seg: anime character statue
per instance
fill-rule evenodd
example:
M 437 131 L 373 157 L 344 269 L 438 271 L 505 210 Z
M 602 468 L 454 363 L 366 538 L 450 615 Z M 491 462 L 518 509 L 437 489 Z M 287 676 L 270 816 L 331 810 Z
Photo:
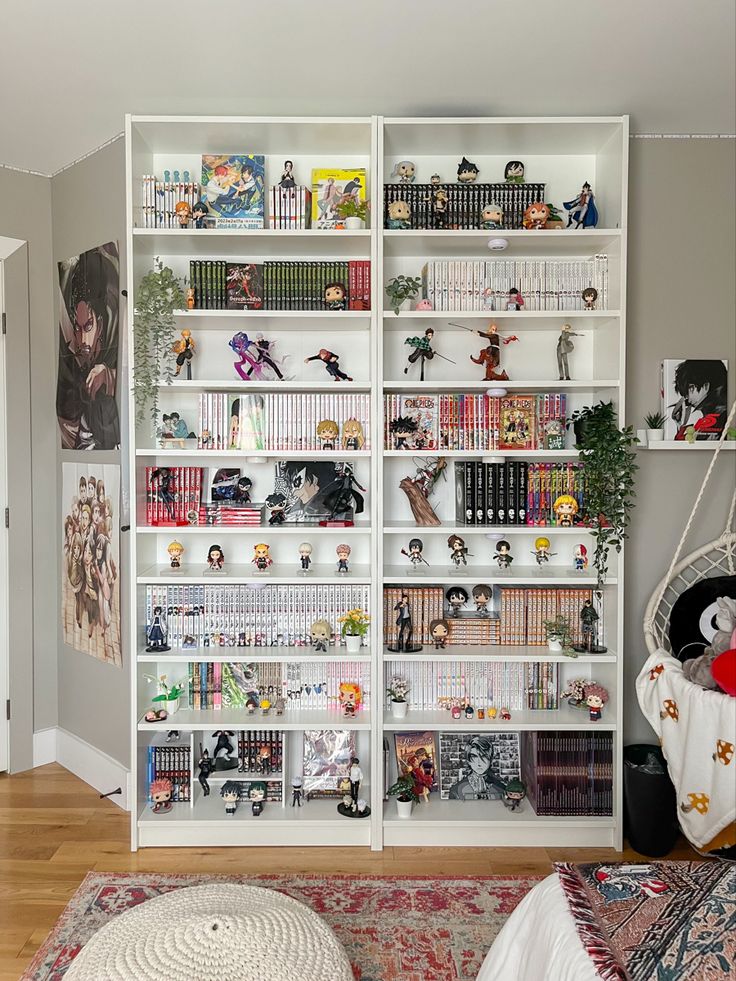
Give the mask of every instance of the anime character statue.
M 558 554 L 550 551 L 551 544 L 549 539 L 545 536 L 541 536 L 535 539 L 534 550 L 532 553 L 535 557 L 538 566 L 541 568 L 544 564 L 549 562 L 550 556 Z
M 317 653 L 327 653 L 327 648 L 332 636 L 332 631 L 328 620 L 317 620 L 312 623 L 310 630 L 310 637 L 313 649 Z
M 484 381 L 505 381 L 509 380 L 507 372 L 503 369 L 499 371 L 501 356 L 501 345 L 505 346 L 519 340 L 515 334 L 507 337 L 501 337 L 495 324 L 491 324 L 487 331 L 477 331 L 477 335 L 489 341 L 487 347 L 482 350 L 477 357 L 471 355 L 470 359 L 473 363 L 485 366 Z
M 512 183 L 521 184 L 525 183 L 525 168 L 523 162 L 516 160 L 508 161 L 504 170 L 504 179 L 506 183 Z
M 488 604 L 491 602 L 493 594 L 490 586 L 486 584 L 477 584 L 472 591 L 472 596 L 476 606 L 476 613 L 481 616 L 489 616 L 490 612 Z
M 345 524 L 353 524 L 348 518 L 351 507 L 354 514 L 362 514 L 364 509 L 364 498 L 360 492 L 366 493 L 366 488 L 360 485 L 355 478 L 353 468 L 347 463 L 336 464 L 335 475 L 336 488 L 328 491 L 324 498 L 324 504 L 330 511 L 329 522 L 340 520 Z M 338 515 L 343 515 L 343 519 L 338 519 Z
M 452 618 L 459 618 L 461 609 L 467 604 L 469 596 L 466 590 L 460 586 L 449 587 L 446 593 L 446 600 L 450 608 Z
M 596 304 L 598 297 L 598 291 L 592 286 L 584 289 L 581 293 L 581 297 L 583 301 L 585 310 L 593 310 L 596 308 Z
M 597 639 L 598 625 L 600 617 L 595 609 L 591 599 L 585 599 L 579 615 L 581 626 L 582 640 L 582 644 L 573 646 L 577 652 L 584 653 L 606 653 L 606 648 L 597 644 Z
M 306 364 L 310 362 L 318 360 L 322 361 L 328 373 L 333 377 L 335 381 L 351 381 L 354 379 L 341 371 L 339 364 L 339 355 L 326 349 L 320 349 L 317 355 L 305 358 L 304 363 Z
M 185 550 L 184 546 L 176 540 L 173 540 L 167 548 L 167 552 L 170 558 L 170 565 L 172 569 L 177 569 L 181 567 L 181 558 Z
M 470 162 L 464 155 L 457 168 L 457 182 L 463 184 L 475 183 L 479 173 L 479 169 L 477 165 Z
M 152 812 L 156 814 L 169 812 L 172 808 L 173 804 L 171 799 L 173 794 L 173 785 L 171 780 L 167 778 L 160 778 L 152 781 L 149 787 L 149 794 L 152 804 Z
M 481 229 L 490 230 L 503 228 L 503 223 L 504 213 L 502 208 L 497 203 L 489 203 L 484 206 L 481 212 L 480 221 L 480 225 Z
M 588 565 L 587 547 L 582 543 L 578 543 L 575 547 L 574 552 L 574 567 L 576 571 L 583 571 L 587 569 Z
M 316 439 L 322 450 L 327 450 L 331 451 L 335 449 L 337 440 L 339 435 L 339 427 L 335 421 L 327 419 L 319 422 L 316 428 Z
M 186 290 L 186 307 L 189 311 L 195 309 L 196 305 L 196 290 L 192 287 L 188 287 Z
M 405 200 L 398 200 L 389 203 L 388 207 L 387 228 L 396 230 L 410 228 L 411 222 L 411 207 Z
M 296 806 L 301 807 L 304 796 L 303 787 L 303 778 L 300 776 L 296 776 L 291 779 L 292 795 L 292 807 Z
M 347 419 L 343 424 L 342 437 L 341 441 L 343 450 L 362 450 L 365 444 L 365 439 L 362 424 L 355 418 Z
M 295 188 L 296 186 L 295 180 L 293 174 L 293 161 L 289 160 L 285 160 L 282 174 L 279 182 L 279 186 L 284 189 Z
M 302 572 L 308 572 L 312 563 L 311 557 L 313 548 L 310 542 L 303 542 L 298 547 L 298 551 L 300 558 L 300 566 Z
M 401 554 L 407 557 L 411 564 L 413 570 L 422 564 L 429 566 L 429 564 L 422 554 L 424 546 L 421 538 L 411 538 L 408 550 L 401 548 Z
M 409 184 L 414 183 L 416 176 L 416 166 L 411 160 L 401 160 L 396 163 L 390 175 L 391 179 L 396 178 L 398 184 Z
M 268 544 L 262 543 L 254 544 L 254 556 L 251 563 L 255 564 L 258 571 L 266 571 L 273 563 L 273 562 L 270 556 L 270 548 Z
M 500 569 L 505 570 L 509 569 L 513 561 L 510 543 L 506 540 L 501 540 L 496 543 L 495 558 Z
M 585 182 L 577 196 L 571 200 L 563 203 L 564 209 L 569 212 L 567 226 L 575 229 L 596 227 L 598 220 L 598 214 L 592 189 L 589 183 Z
M 346 289 L 343 283 L 339 282 L 330 282 L 324 288 L 324 301 L 325 305 L 328 310 L 345 310 L 347 305 L 346 302 Z
M 404 370 L 404 374 L 408 374 L 409 367 L 419 361 L 420 363 L 420 381 L 425 381 L 425 362 L 430 361 L 436 356 L 453 364 L 457 363 L 433 350 L 432 345 L 434 334 L 434 328 L 428 327 L 425 331 L 422 337 L 410 337 L 405 339 L 404 344 L 409 346 L 414 349 L 408 357 L 408 363 Z
M 557 497 L 553 504 L 552 509 L 559 527 L 573 527 L 574 519 L 578 513 L 579 507 L 577 500 L 570 495 L 565 494 Z
M 572 330 L 571 325 L 566 323 L 562 325 L 560 334 L 558 338 L 556 350 L 559 380 L 570 380 L 568 356 L 574 349 L 574 342 L 570 339 L 580 335 Z
M 449 204 L 449 196 L 447 190 L 443 187 L 438 187 L 433 190 L 431 200 L 435 228 L 444 228 Z
M 403 590 L 399 600 L 394 606 L 393 610 L 396 614 L 395 624 L 399 628 L 395 645 L 389 645 L 389 650 L 402 653 L 408 653 L 421 650 L 421 646 L 413 644 L 413 620 L 408 591 Z
M 268 365 L 274 372 L 279 380 L 283 380 L 284 376 L 280 366 L 275 359 L 271 348 L 273 343 L 265 338 L 263 334 L 259 332 L 256 336 L 255 342 L 251 342 L 251 347 L 254 349 L 256 366 Z M 252 364 L 246 372 L 249 378 L 255 369 Z
M 470 554 L 463 538 L 455 534 L 451 534 L 447 540 L 447 544 L 450 551 L 450 558 L 457 571 L 462 566 L 467 566 L 467 556 Z
M 216 730 L 212 735 L 217 737 L 217 741 L 213 755 L 214 765 L 217 771 L 232 769 L 237 768 L 238 764 L 237 758 L 234 757 L 235 750 L 231 738 L 236 734 L 231 730 Z
M 207 217 L 209 214 L 209 208 L 204 201 L 200 201 L 194 204 L 192 211 L 192 218 L 194 222 L 194 227 L 198 229 L 206 228 Z
M 240 359 L 234 363 L 234 367 L 240 378 L 244 381 L 249 381 L 255 371 L 256 378 L 260 380 L 262 373 L 262 363 L 251 355 L 250 350 L 254 342 L 248 337 L 247 333 L 240 331 L 233 336 L 229 342 L 229 346 L 238 357 Z M 249 367 L 247 372 L 242 368 L 246 363 Z
M 208 568 L 212 571 L 218 572 L 223 569 L 225 561 L 223 551 L 219 545 L 211 545 L 208 551 L 207 562 Z
M 522 226 L 525 229 L 538 230 L 545 229 L 550 216 L 550 210 L 547 204 L 543 202 L 532 202 L 525 210 L 523 215 Z
M 171 648 L 166 644 L 167 632 L 167 621 L 165 612 L 161 606 L 155 606 L 153 612 L 153 617 L 147 632 L 148 645 L 146 649 L 147 653 L 156 653 L 169 651 Z
M 449 633 L 449 624 L 447 620 L 443 618 L 439 618 L 431 621 L 429 626 L 431 639 L 435 649 L 445 649 Z
M 184 201 L 179 201 L 175 206 L 175 214 L 179 227 L 184 229 L 188 228 L 192 217 L 192 210 L 188 202 Z
M 208 796 L 210 792 L 208 780 L 211 774 L 214 770 L 214 762 L 211 758 L 207 749 L 202 750 L 202 747 L 200 743 L 200 758 L 198 762 L 198 779 L 203 789 L 204 796 Z
M 337 573 L 346 574 L 349 572 L 349 567 L 348 560 L 352 550 L 350 546 L 346 544 L 340 544 L 336 547 L 337 563 Z
M 175 378 L 179 376 L 183 367 L 186 365 L 186 379 L 191 381 L 192 377 L 191 364 L 196 349 L 196 345 L 190 330 L 185 328 L 181 332 L 179 340 L 175 341 L 172 346 L 172 350 L 176 355 L 176 366 L 174 374 Z

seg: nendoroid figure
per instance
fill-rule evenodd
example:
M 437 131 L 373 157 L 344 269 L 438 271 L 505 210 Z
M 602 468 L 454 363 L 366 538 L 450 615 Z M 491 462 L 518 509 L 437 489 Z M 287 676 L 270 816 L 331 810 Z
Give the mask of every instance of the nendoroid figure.
M 240 791 L 239 784 L 233 781 L 226 781 L 222 786 L 220 790 L 220 794 L 223 800 L 225 807 L 225 814 L 229 816 L 233 816 L 237 809 Z
M 457 179 L 458 183 L 466 184 L 473 183 L 478 179 L 479 169 L 477 165 L 471 162 L 464 156 L 457 167 Z
M 447 544 L 450 551 L 450 558 L 456 569 L 459 569 L 461 565 L 467 566 L 467 556 L 470 554 L 463 538 L 455 534 L 451 534 L 447 540 Z
M 533 555 L 534 554 L 538 566 L 541 566 L 549 561 L 550 556 L 558 554 L 550 551 L 551 544 L 549 539 L 543 535 L 535 539 Z
M 185 328 L 181 332 L 179 340 L 175 341 L 172 347 L 172 351 L 177 355 L 176 360 L 176 368 L 173 376 L 177 377 L 180 375 L 182 367 L 186 364 L 186 377 L 188 381 L 192 379 L 191 363 L 196 349 L 196 345 L 192 337 L 191 331 Z
M 303 542 L 298 546 L 298 550 L 300 558 L 301 571 L 308 572 L 310 568 L 312 561 L 311 557 L 313 549 L 311 543 L 307 542 Z
M 269 513 L 269 525 L 279 525 L 285 523 L 285 515 L 287 503 L 285 495 L 279 492 L 275 492 L 268 495 L 265 500 L 265 506 Z
M 345 574 L 349 572 L 348 560 L 352 550 L 350 546 L 346 544 L 340 544 L 336 547 L 337 563 L 337 573 Z
M 500 569 L 504 570 L 509 569 L 513 561 L 510 543 L 506 540 L 500 540 L 497 544 L 495 558 Z
M 594 310 L 598 297 L 598 291 L 593 287 L 587 287 L 582 291 L 581 295 L 584 305 L 584 310 Z
M 405 200 L 398 200 L 388 204 L 387 228 L 396 230 L 399 229 L 408 229 L 411 224 L 411 207 Z
M 209 213 L 208 205 L 204 201 L 200 201 L 194 204 L 192 211 L 192 216 L 195 228 L 200 229 L 206 227 L 207 217 Z
M 336 442 L 339 436 L 339 428 L 336 422 L 332 420 L 321 420 L 316 427 L 316 438 L 322 450 L 334 450 L 336 447 Z
M 321 652 L 326 653 L 328 645 L 331 639 L 332 632 L 328 620 L 318 620 L 312 623 L 310 630 L 310 638 L 315 652 Z
M 477 584 L 472 591 L 472 596 L 476 606 L 476 613 L 482 616 L 488 616 L 490 612 L 488 605 L 491 601 L 493 595 L 491 586 L 484 584 Z
M 469 596 L 466 590 L 460 586 L 449 587 L 446 593 L 446 600 L 451 610 L 451 616 L 454 618 L 459 618 L 461 609 L 467 604 Z
M 588 560 L 587 549 L 585 545 L 579 542 L 575 547 L 574 554 L 574 567 L 576 571 L 585 571 L 588 566 Z
M 355 418 L 347 419 L 343 424 L 342 439 L 341 441 L 343 450 L 362 450 L 365 444 L 365 441 L 362 424 Z
M 439 618 L 430 621 L 430 635 L 431 639 L 434 644 L 435 649 L 443 649 L 446 647 L 449 634 L 449 624 L 447 620 L 443 618 Z
M 324 301 L 325 305 L 328 310 L 346 310 L 346 289 L 343 283 L 337 282 L 330 282 L 324 288 Z
M 270 554 L 270 548 L 268 544 L 262 543 L 254 544 L 254 556 L 251 562 L 256 565 L 256 566 L 259 571 L 266 571 L 273 563 Z
M 560 495 L 555 500 L 553 504 L 552 509 L 559 527 L 573 527 L 574 519 L 578 513 L 579 507 L 575 498 L 570 495 Z
M 339 356 L 333 352 L 326 349 L 320 349 L 317 355 L 306 358 L 304 362 L 305 364 L 315 360 L 319 360 L 323 362 L 328 373 L 337 381 L 343 380 L 352 381 L 353 379 L 342 371 L 339 366 Z
M 172 569 L 177 569 L 181 567 L 181 559 L 185 549 L 183 545 L 175 539 L 169 545 L 167 549 L 170 559 L 170 565 Z
M 172 808 L 173 783 L 167 778 L 160 778 L 151 782 L 149 789 L 149 793 L 152 804 L 152 809 L 153 813 L 168 813 Z
M 175 206 L 175 214 L 179 227 L 185 229 L 189 227 L 189 224 L 192 218 L 192 210 L 188 202 L 184 201 L 179 201 Z
M 416 177 L 416 166 L 411 160 L 401 160 L 396 163 L 390 176 L 392 178 L 396 178 L 398 184 L 410 184 L 414 182 Z
M 296 806 L 301 807 L 304 798 L 303 785 L 303 780 L 301 776 L 296 776 L 291 779 L 292 795 L 292 807 Z
M 354 683 L 341 683 L 339 687 L 339 701 L 345 718 L 353 718 L 358 708 L 362 702 L 362 690 L 360 686 Z
M 508 290 L 506 304 L 507 311 L 520 311 L 524 305 L 524 299 L 520 292 L 517 288 L 512 288 Z
M 423 563 L 429 566 L 429 564 L 422 554 L 424 546 L 421 538 L 412 538 L 409 543 L 408 551 L 402 548 L 400 553 L 409 558 L 413 569 Z
M 223 551 L 219 545 L 211 545 L 208 551 L 207 562 L 209 569 L 213 571 L 220 571 L 223 569 L 225 561 Z
M 480 227 L 485 230 L 502 229 L 503 225 L 504 212 L 500 205 L 492 202 L 484 206 L 481 213 L 480 223 Z

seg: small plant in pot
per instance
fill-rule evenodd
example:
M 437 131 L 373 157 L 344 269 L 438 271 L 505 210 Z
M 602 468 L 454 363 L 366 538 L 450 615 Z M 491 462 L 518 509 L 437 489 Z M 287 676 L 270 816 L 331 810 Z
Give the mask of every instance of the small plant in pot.
M 664 437 L 664 431 L 665 419 L 664 415 L 659 412 L 653 412 L 645 415 L 645 422 L 647 438 L 648 442 L 662 441 Z
M 410 686 L 406 680 L 397 676 L 392 678 L 385 692 L 390 699 L 392 715 L 396 718 L 405 718 L 408 711 L 408 701 L 407 697 Z
M 363 638 L 367 633 L 370 620 L 370 616 L 360 608 L 356 608 L 349 611 L 338 619 L 342 625 L 341 632 L 345 641 L 348 652 L 353 653 L 357 653 L 360 649 Z
M 337 213 L 344 223 L 345 229 L 359 229 L 363 227 L 366 221 L 369 204 L 367 201 L 356 200 L 352 198 L 347 198 L 349 199 L 337 205 L 335 209 Z
M 396 782 L 387 791 L 388 796 L 395 797 L 397 802 L 397 810 L 399 818 L 410 818 L 413 805 L 419 798 L 414 781 L 411 775 L 406 774 L 399 777 Z
M 544 627 L 547 634 L 548 651 L 563 653 L 573 658 L 577 656 L 572 646 L 572 638 L 570 630 L 569 618 L 558 614 L 555 618 L 544 621 Z
M 166 674 L 158 677 L 144 675 L 149 682 L 157 683 L 160 693 L 153 697 L 152 702 L 156 708 L 164 708 L 170 717 L 178 710 L 180 698 L 184 691 L 184 687 L 183 683 L 179 683 L 169 686 Z
M 417 296 L 421 287 L 421 279 L 417 277 L 408 277 L 403 275 L 399 275 L 389 280 L 385 286 L 385 291 L 389 299 L 392 310 L 398 317 L 402 305 L 405 301 L 410 300 Z

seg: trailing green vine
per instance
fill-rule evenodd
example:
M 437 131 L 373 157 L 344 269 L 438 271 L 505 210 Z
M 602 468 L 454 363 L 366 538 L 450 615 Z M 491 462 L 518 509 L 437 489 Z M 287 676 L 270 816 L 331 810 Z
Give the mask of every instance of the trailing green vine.
M 171 384 L 173 377 L 172 345 L 175 339 L 176 324 L 173 310 L 184 308 L 185 302 L 184 292 L 180 281 L 169 267 L 163 266 L 157 256 L 154 260 L 154 268 L 145 275 L 139 284 L 136 296 L 134 319 L 134 395 L 136 407 L 136 421 L 142 422 L 149 407 L 154 427 L 158 424 L 158 395 L 160 382 Z

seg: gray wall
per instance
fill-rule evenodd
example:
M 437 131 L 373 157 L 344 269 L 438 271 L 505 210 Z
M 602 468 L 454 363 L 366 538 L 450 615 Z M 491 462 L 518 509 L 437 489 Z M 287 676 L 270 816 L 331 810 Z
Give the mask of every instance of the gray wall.
M 51 179 L 54 263 L 108 241 L 117 240 L 121 259 L 121 289 L 125 288 L 125 164 L 124 141 L 119 140 Z M 122 639 L 123 665 L 122 670 L 63 645 L 58 600 L 55 599 L 58 657 L 58 725 L 98 748 L 124 765 L 129 766 L 129 670 L 126 626 L 124 622 Z M 120 464 L 121 452 L 77 452 L 64 450 L 59 453 L 62 462 L 90 462 L 91 457 L 100 464 Z M 121 536 L 119 576 L 123 585 L 121 609 L 126 610 L 128 565 L 126 560 L 127 533 Z M 123 355 L 121 350 L 118 377 L 118 401 L 128 399 L 122 368 Z M 63 525 L 62 501 L 56 500 L 54 510 L 58 529 Z M 125 300 L 121 297 L 120 338 L 126 333 Z M 61 563 L 61 533 L 59 529 L 54 540 L 57 565 Z M 61 473 L 59 469 L 58 483 L 61 488 Z M 125 419 L 121 414 L 121 429 Z M 53 335 L 56 343 L 56 326 Z

